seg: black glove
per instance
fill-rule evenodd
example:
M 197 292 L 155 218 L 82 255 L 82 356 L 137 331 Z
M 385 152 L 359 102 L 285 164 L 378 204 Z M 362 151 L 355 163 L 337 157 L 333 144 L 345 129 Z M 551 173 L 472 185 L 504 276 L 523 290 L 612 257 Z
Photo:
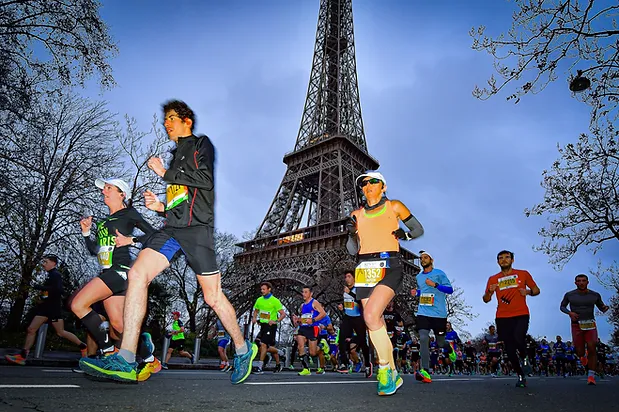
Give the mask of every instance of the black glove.
M 357 224 L 356 217 L 352 216 L 353 217 L 349 217 L 346 223 L 346 229 L 348 232 L 349 236 L 354 236 L 356 235 L 358 230 L 357 228 Z
M 403 240 L 411 240 L 412 238 L 409 234 L 409 233 L 400 228 L 397 229 L 391 233 L 398 239 Z

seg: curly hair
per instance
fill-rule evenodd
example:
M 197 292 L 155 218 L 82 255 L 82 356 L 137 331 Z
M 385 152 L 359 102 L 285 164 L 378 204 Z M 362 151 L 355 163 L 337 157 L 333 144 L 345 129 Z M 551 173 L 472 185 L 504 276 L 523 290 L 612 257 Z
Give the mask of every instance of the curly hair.
M 179 100 L 169 100 L 162 105 L 162 109 L 164 114 L 170 111 L 174 110 L 181 119 L 190 119 L 192 122 L 191 130 L 193 131 L 196 124 L 196 118 L 195 114 L 191 108 L 184 102 Z

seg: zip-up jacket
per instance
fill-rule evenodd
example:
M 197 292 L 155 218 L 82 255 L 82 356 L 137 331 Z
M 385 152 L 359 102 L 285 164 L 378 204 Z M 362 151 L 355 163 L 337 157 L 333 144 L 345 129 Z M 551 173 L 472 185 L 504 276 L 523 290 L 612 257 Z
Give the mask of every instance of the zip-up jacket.
M 167 185 L 165 207 L 167 222 L 167 226 L 177 228 L 192 226 L 203 226 L 214 227 L 214 173 L 215 149 L 208 137 L 191 135 L 178 140 L 177 146 L 172 152 L 173 157 L 169 168 L 164 175 L 163 178 Z

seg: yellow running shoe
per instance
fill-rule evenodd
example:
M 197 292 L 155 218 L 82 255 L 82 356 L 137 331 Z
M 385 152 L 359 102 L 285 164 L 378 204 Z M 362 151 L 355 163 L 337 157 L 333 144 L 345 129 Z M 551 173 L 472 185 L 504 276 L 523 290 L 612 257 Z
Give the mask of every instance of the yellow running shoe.
M 154 361 L 146 363 L 141 370 L 137 373 L 137 380 L 140 382 L 147 380 L 151 375 L 159 372 L 162 368 L 160 361 L 155 357 Z
M 311 375 L 311 371 L 309 369 L 305 368 L 297 374 L 300 376 L 306 376 Z

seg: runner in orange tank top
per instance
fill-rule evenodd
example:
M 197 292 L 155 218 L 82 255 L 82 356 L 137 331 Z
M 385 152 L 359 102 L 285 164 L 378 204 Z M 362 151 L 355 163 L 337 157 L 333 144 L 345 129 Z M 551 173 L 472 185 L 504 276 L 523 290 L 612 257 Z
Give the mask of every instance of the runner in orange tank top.
M 397 200 L 388 200 L 385 194 L 387 188 L 385 179 L 380 172 L 368 172 L 358 177 L 356 182 L 361 188 L 365 199 L 363 207 L 352 212 L 347 227 L 349 234 L 347 249 L 353 255 L 358 255 L 358 264 L 355 270 L 355 286 L 357 290 L 357 298 L 362 299 L 364 319 L 372 342 L 378 355 L 379 369 L 377 374 L 379 395 L 392 395 L 404 382 L 395 369 L 392 343 L 388 336 L 382 315 L 389 302 L 393 299 L 402 282 L 403 274 L 399 251 L 399 240 L 410 240 L 423 235 L 423 227 L 404 204 Z M 400 220 L 404 223 L 407 230 L 400 228 Z

